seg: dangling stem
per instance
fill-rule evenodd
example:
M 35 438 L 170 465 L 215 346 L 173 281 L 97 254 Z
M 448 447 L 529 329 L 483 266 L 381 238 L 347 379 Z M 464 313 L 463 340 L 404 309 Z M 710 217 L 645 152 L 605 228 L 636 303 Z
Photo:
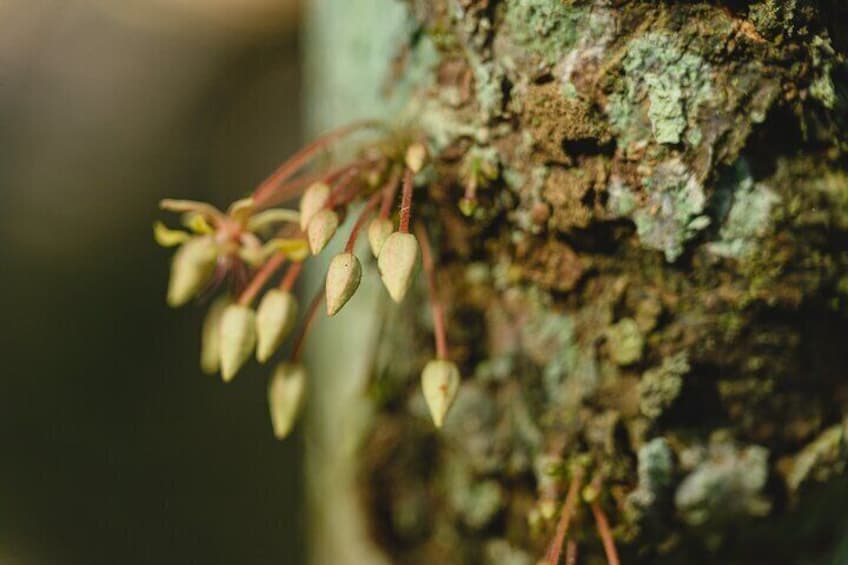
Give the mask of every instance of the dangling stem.
M 238 298 L 238 303 L 243 306 L 249 306 L 268 280 L 285 262 L 286 256 L 281 253 L 277 253 L 267 260 L 255 275 L 248 285 Z
M 286 292 L 291 292 L 303 268 L 303 262 L 295 262 L 290 265 L 279 285 L 279 289 Z
M 399 231 L 402 233 L 408 233 L 410 220 L 413 183 L 413 174 L 411 170 L 407 169 L 405 171 L 401 204 L 400 213 L 400 218 Z
M 419 221 L 415 225 L 415 232 L 421 248 L 422 264 L 426 275 L 429 301 L 430 302 L 434 326 L 436 353 L 438 359 L 448 359 L 448 351 L 446 335 L 444 308 L 437 291 L 435 269 L 432 250 L 428 236 L 423 223 Z
M 363 128 L 377 128 L 383 126 L 380 122 L 373 120 L 366 120 L 352 123 L 327 133 L 300 150 L 281 165 L 257 187 L 253 194 L 254 203 L 258 205 L 270 196 L 277 187 L 303 167 L 313 154 L 337 140 Z
M 371 212 L 379 201 L 381 196 L 380 192 L 375 192 L 369 199 L 360 214 L 351 231 L 347 242 L 344 251 L 348 253 L 352 253 L 354 247 L 361 229 Z
M 609 565 L 619 565 L 620 563 L 615 545 L 606 515 L 600 506 L 597 496 L 591 503 L 591 509 L 595 519 L 597 530 L 602 541 L 608 564 Z M 598 490 L 601 484 L 598 482 Z
M 312 300 L 309 306 L 300 331 L 294 343 L 291 359 L 293 363 L 299 362 L 306 337 L 311 327 L 317 313 L 319 307 L 324 298 L 325 294 L 324 283 Z
M 578 469 L 574 474 L 570 483 L 566 498 L 561 511 L 561 515 L 557 527 L 556 534 L 547 554 L 547 560 L 549 565 L 557 565 L 559 561 L 562 550 L 563 543 L 569 527 L 570 522 L 575 512 L 580 487 L 582 480 L 582 470 Z
M 400 169 L 396 168 L 392 171 L 392 175 L 383 190 L 383 197 L 379 217 L 386 220 L 389 216 L 391 210 L 391 206 L 395 198 L 398 189 L 400 185 L 401 175 Z

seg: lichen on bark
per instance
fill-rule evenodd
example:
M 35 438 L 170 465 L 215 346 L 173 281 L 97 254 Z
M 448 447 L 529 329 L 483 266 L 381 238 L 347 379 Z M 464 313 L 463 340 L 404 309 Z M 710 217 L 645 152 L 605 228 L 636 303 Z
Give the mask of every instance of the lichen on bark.
M 773 562 L 825 558 L 834 547 L 818 548 L 815 540 L 839 535 L 848 525 L 826 498 L 845 495 L 848 354 L 842 344 L 848 324 L 848 140 L 848 72 L 832 3 L 807 1 L 738 3 L 546 0 L 409 0 L 408 42 L 399 45 L 393 77 L 420 76 L 403 121 L 427 134 L 434 161 L 415 206 L 437 230 L 440 287 L 448 308 L 450 351 L 466 377 L 441 434 L 433 430 L 415 377 L 431 354 L 431 320 L 416 300 L 386 312 L 368 392 L 377 410 L 357 458 L 364 508 L 381 551 L 402 563 L 534 563 L 551 537 L 571 467 L 576 461 L 604 480 L 602 499 L 626 563 Z M 459 208 L 475 161 L 484 158 L 498 173 L 477 186 L 477 209 L 466 215 Z M 603 554 L 584 506 L 572 531 L 587 562 Z

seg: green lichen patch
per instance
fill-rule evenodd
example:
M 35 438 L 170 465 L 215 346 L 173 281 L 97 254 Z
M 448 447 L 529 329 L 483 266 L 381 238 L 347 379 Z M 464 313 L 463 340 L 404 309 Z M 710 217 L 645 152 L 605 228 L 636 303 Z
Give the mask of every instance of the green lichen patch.
M 713 87 L 711 66 L 698 54 L 690 51 L 681 45 L 679 37 L 666 32 L 652 32 L 631 40 L 622 64 L 623 80 L 621 88 L 610 96 L 607 111 L 613 127 L 624 144 L 643 139 L 650 133 L 658 144 L 675 144 L 685 141 L 696 146 L 700 142 L 701 134 L 698 125 L 699 110 L 703 107 L 715 103 L 718 96 Z
M 675 505 L 683 520 L 693 526 L 717 526 L 742 516 L 762 516 L 770 510 L 770 502 L 762 493 L 769 475 L 768 459 L 769 453 L 767 449 L 756 445 L 741 447 L 727 440 L 714 439 L 706 450 L 696 457 L 698 462 L 677 488 L 674 499 Z
M 707 202 L 703 186 L 681 160 L 675 158 L 659 164 L 643 181 L 644 201 L 632 214 L 642 245 L 663 251 L 667 261 L 674 262 L 683 252 L 685 243 L 710 224 L 710 218 L 704 214 Z M 616 205 L 621 208 L 620 198 Z
M 755 183 L 745 160 L 738 162 L 725 177 L 717 192 L 717 197 L 731 199 L 729 210 L 719 232 L 719 240 L 709 244 L 708 247 L 711 252 L 724 257 L 741 258 L 751 253 L 754 249 L 758 238 L 765 236 L 770 225 L 772 210 L 781 198 L 765 185 L 760 183 Z
M 525 50 L 539 57 L 547 64 L 555 64 L 578 39 L 587 13 L 586 9 L 561 0 L 516 0 L 507 3 L 505 19 L 510 30 L 512 39 Z

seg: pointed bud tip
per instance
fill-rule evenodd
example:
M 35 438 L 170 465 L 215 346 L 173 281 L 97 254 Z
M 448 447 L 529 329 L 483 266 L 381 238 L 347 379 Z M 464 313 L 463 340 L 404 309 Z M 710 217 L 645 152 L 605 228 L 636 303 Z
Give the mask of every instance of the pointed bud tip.
M 393 300 L 398 303 L 402 301 L 411 283 L 412 277 L 418 254 L 418 242 L 414 235 L 407 233 L 395 232 L 390 235 L 383 244 L 378 259 L 378 267 L 383 283 Z
M 310 220 L 319 210 L 323 208 L 330 194 L 330 187 L 323 183 L 319 182 L 311 185 L 305 190 L 301 198 L 300 205 L 300 218 L 299 220 L 301 229 L 305 231 Z
M 276 439 L 282 439 L 289 435 L 295 423 L 302 406 L 306 385 L 306 370 L 301 364 L 297 363 L 284 362 L 279 364 L 276 368 L 268 386 L 268 398 L 273 431 Z
M 329 266 L 326 279 L 326 299 L 328 316 L 333 316 L 347 303 L 359 287 L 362 271 L 360 262 L 356 256 L 351 253 L 345 252 L 334 256 Z
M 405 164 L 415 175 L 422 170 L 427 160 L 427 150 L 423 143 L 415 142 L 408 147 L 405 156 Z
M 325 209 L 321 209 L 313 215 L 307 226 L 307 236 L 310 249 L 313 255 L 319 254 L 333 237 L 339 225 L 339 217 L 333 210 Z
M 179 307 L 188 302 L 198 294 L 210 280 L 214 272 L 217 256 L 217 248 L 211 236 L 199 236 L 190 239 L 180 246 L 174 255 L 172 262 L 171 271 L 166 300 L 171 307 Z
M 444 422 L 444 418 L 455 399 L 459 388 L 460 374 L 456 365 L 450 361 L 437 359 L 428 362 L 421 374 L 422 391 L 427 405 L 436 428 L 441 428 Z
M 256 315 L 256 327 L 257 339 L 256 356 L 259 363 L 264 363 L 276 352 L 293 328 L 296 322 L 298 306 L 296 299 L 292 293 L 278 289 L 272 289 L 265 294 L 260 302 Z
M 231 304 L 223 312 L 220 324 L 220 360 L 221 374 L 225 383 L 232 380 L 238 371 L 252 354 L 256 343 L 256 314 L 251 308 L 237 304 Z

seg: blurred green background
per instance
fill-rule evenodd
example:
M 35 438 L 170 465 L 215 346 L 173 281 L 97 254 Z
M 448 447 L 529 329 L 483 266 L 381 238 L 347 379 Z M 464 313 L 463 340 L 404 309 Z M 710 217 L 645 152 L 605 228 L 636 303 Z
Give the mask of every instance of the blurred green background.
M 0 0 L 0 358 L 0 439 L 3 447 L 0 468 L 0 564 L 199 563 L 302 563 L 305 548 L 300 439 L 274 442 L 266 412 L 266 374 L 252 365 L 229 386 L 201 374 L 197 366 L 201 308 L 170 311 L 163 303 L 170 251 L 155 247 L 150 231 L 160 197 L 196 198 L 224 205 L 248 190 L 300 143 L 300 73 L 296 3 L 283 0 Z

